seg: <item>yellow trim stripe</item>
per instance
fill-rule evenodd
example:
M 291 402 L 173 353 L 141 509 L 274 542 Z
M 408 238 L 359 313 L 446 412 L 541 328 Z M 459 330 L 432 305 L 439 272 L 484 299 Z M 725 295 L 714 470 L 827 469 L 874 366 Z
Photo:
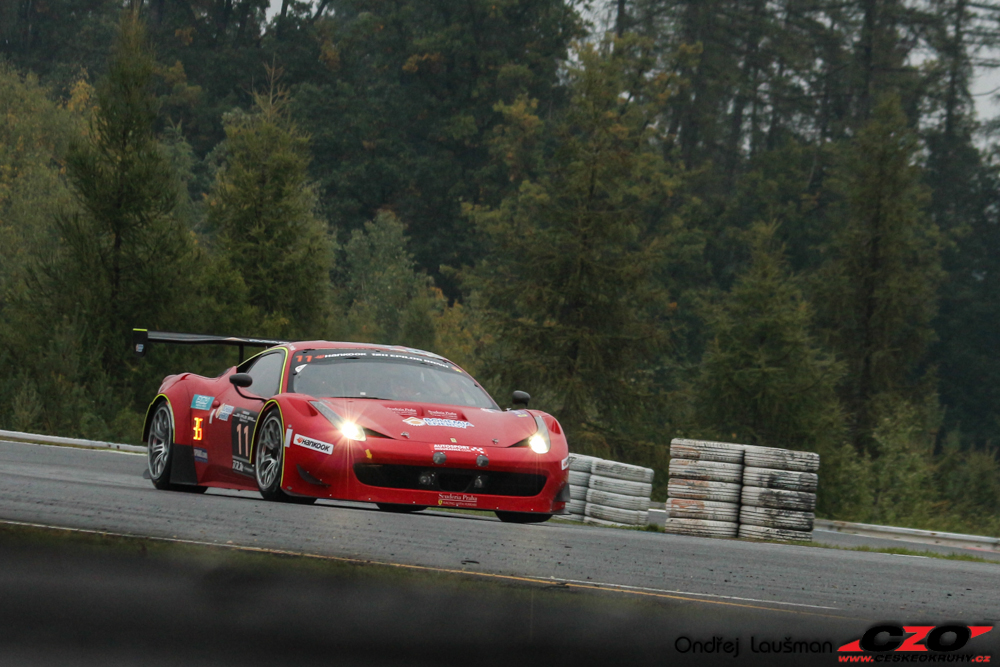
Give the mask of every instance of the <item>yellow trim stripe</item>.
M 161 393 L 156 395 L 149 405 L 147 409 L 146 417 L 144 423 L 144 433 L 149 422 L 153 407 L 161 397 L 166 401 L 170 412 L 171 420 L 171 427 L 173 431 L 175 442 L 177 435 L 174 412 L 169 397 L 166 395 Z
M 279 488 L 283 487 L 284 479 L 284 466 L 287 455 L 284 451 L 284 444 L 285 422 L 280 404 L 273 398 L 265 402 L 258 414 L 258 419 L 256 420 L 251 440 L 250 462 L 254 467 L 256 481 L 256 465 L 254 461 L 254 457 L 257 441 L 256 436 L 257 430 L 262 420 L 260 416 L 264 414 L 269 405 L 273 404 L 277 408 L 281 422 L 282 446 L 282 463 L 281 478 L 279 482 Z

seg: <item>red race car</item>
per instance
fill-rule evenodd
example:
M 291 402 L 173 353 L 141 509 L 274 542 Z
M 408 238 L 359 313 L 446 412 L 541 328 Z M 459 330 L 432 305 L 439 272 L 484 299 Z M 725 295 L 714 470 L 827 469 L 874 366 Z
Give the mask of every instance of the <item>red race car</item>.
M 494 511 L 502 521 L 521 523 L 541 522 L 564 511 L 569 498 L 567 441 L 557 420 L 545 412 L 527 409 L 529 395 L 514 391 L 514 409 L 502 411 L 486 391 L 460 367 L 435 354 L 406 347 L 321 341 L 295 342 L 194 335 L 134 330 L 135 353 L 143 356 L 151 343 L 239 345 L 241 362 L 214 379 L 186 373 L 166 377 L 148 410 L 142 436 L 148 447 L 149 476 L 156 488 L 199 492 L 212 487 L 259 491 L 266 500 L 311 503 L 318 498 L 371 502 L 387 512 L 413 512 L 432 506 Z M 246 346 L 269 348 L 242 362 Z

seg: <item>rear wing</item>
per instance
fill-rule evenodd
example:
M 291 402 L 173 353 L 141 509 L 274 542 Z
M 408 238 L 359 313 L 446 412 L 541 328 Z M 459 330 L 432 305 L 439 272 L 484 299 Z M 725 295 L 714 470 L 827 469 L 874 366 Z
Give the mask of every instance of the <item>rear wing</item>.
M 244 353 L 245 347 L 257 347 L 266 348 L 286 343 L 289 341 L 252 338 L 245 338 L 194 334 L 151 331 L 144 329 L 133 329 L 133 350 L 137 356 L 144 357 L 151 343 L 163 343 L 189 345 L 217 345 L 238 346 L 240 363 L 244 360 Z

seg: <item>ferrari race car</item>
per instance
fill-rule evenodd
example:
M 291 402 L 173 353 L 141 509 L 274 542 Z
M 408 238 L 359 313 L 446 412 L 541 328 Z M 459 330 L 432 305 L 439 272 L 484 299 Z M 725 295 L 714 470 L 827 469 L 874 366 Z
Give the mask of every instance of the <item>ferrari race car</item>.
M 134 330 L 135 353 L 143 356 L 151 343 L 239 345 L 241 362 L 214 379 L 186 373 L 166 377 L 149 407 L 143 429 L 143 439 L 148 445 L 148 473 L 156 489 L 199 492 L 211 487 L 259 491 L 265 500 L 310 503 L 319 498 L 371 502 L 386 512 L 413 512 L 432 506 L 494 511 L 502 521 L 521 523 L 541 522 L 564 511 L 569 498 L 567 441 L 557 420 L 547 413 L 527 409 L 529 395 L 514 391 L 514 409 L 502 410 L 486 391 L 460 367 L 436 354 L 406 347 L 321 341 L 295 342 L 194 335 Z M 244 347 L 268 348 L 243 362 Z

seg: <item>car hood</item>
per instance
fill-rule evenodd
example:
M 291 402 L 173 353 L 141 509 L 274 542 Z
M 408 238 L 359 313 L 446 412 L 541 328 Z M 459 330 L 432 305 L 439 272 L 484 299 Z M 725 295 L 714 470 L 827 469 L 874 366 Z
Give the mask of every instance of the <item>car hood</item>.
M 537 426 L 531 414 L 525 410 L 505 410 L 369 399 L 323 398 L 339 415 L 379 434 L 397 440 L 434 443 L 451 443 L 479 447 L 507 447 L 517 444 L 537 431 Z

